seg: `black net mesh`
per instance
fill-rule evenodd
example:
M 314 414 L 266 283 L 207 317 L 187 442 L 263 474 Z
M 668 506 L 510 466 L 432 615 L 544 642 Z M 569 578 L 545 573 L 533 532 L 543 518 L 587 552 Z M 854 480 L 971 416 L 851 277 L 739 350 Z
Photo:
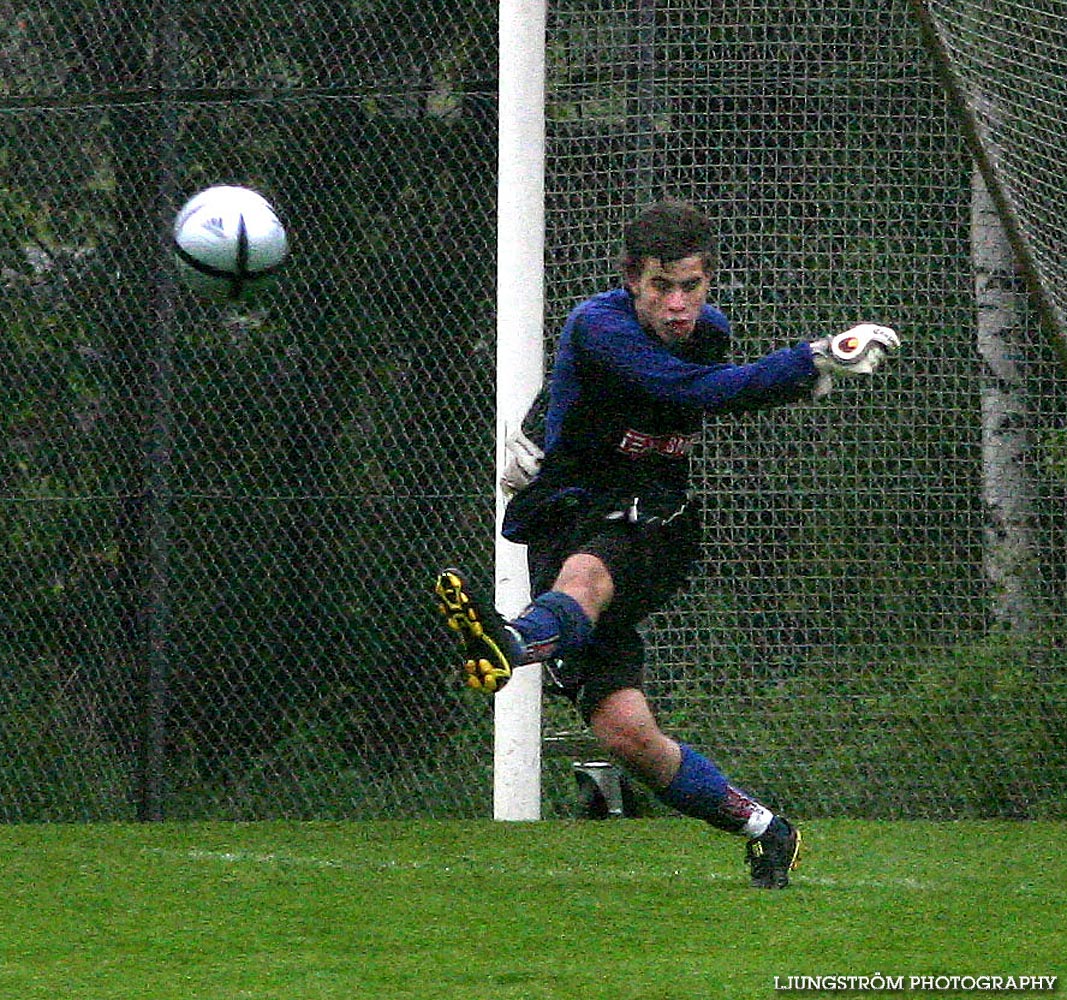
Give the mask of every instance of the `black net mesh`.
M 1061 249 L 1067 232 L 1062 211 L 1062 171 L 1059 154 L 1067 137 L 1064 48 L 1067 43 L 1067 11 L 1055 0 L 1032 3 L 921 2 L 912 0 L 925 30 L 929 49 L 944 78 L 965 131 L 988 170 L 1019 254 L 1031 270 L 1040 296 L 1061 339 L 1061 350 L 1067 355 L 1067 295 Z

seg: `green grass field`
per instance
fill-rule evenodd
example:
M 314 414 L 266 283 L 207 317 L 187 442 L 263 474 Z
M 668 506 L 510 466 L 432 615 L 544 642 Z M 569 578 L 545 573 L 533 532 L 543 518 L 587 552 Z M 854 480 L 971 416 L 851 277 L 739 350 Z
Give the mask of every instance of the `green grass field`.
M 579 823 L 410 822 L 335 824 L 0 826 L 0 996 L 5 1000 L 135 998 L 139 1000 L 377 998 L 685 1000 L 787 996 L 788 976 L 881 975 L 906 977 L 904 993 L 930 996 L 907 986 L 910 975 L 1067 975 L 1067 824 L 813 822 L 805 826 L 807 851 L 791 888 L 783 892 L 751 890 L 741 863 L 743 842 L 687 821 L 660 819 Z

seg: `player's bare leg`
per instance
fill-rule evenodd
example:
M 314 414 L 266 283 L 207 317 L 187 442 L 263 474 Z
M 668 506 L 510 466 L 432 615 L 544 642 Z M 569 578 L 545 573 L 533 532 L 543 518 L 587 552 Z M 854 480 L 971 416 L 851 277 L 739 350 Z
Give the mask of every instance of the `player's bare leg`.
M 553 586 L 554 590 L 567 594 L 579 604 L 591 624 L 595 625 L 602 612 L 610 603 L 614 595 L 614 583 L 610 573 L 602 560 L 597 556 L 587 553 L 577 553 L 568 557 L 561 568 Z
M 681 762 L 681 751 L 678 743 L 665 735 L 657 724 L 645 697 L 640 691 L 631 688 L 617 691 L 603 700 L 592 713 L 589 726 L 603 749 L 654 790 L 666 788 L 677 773 Z
M 760 888 L 786 888 L 789 883 L 788 873 L 798 865 L 801 838 L 798 830 L 784 818 L 777 816 L 746 793 L 729 784 L 717 767 L 703 755 L 665 735 L 660 729 L 642 691 L 624 688 L 604 698 L 592 713 L 590 724 L 602 747 L 632 773 L 645 781 L 661 800 L 685 814 L 702 819 L 717 828 L 747 836 L 746 861 L 750 868 L 752 886 Z

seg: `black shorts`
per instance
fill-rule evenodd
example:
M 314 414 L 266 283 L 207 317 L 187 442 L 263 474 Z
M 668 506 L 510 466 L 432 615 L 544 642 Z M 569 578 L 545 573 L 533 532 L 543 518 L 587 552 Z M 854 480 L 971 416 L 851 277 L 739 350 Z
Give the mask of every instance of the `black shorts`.
M 533 596 L 550 590 L 566 558 L 580 552 L 596 556 L 607 566 L 614 584 L 614 599 L 597 623 L 593 643 L 580 653 L 569 657 L 559 672 L 585 719 L 602 699 L 617 690 L 643 687 L 644 645 L 636 626 L 686 587 L 699 555 L 699 514 L 691 505 L 665 525 L 630 524 L 621 520 L 607 520 L 604 507 L 582 509 L 570 523 L 560 523 L 553 534 L 528 542 L 528 559 Z

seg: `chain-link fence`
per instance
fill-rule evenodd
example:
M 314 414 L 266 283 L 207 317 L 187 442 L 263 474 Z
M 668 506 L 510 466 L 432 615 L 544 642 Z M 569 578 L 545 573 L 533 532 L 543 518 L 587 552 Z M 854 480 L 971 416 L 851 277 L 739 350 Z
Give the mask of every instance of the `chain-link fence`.
M 0 792 L 8 819 L 186 816 L 473 814 L 484 810 L 491 762 L 469 748 L 485 740 L 491 720 L 457 694 L 430 600 L 430 572 L 445 553 L 482 564 L 491 550 L 491 443 L 495 116 L 493 26 L 469 4 L 53 4 L 11 10 L 3 116 L 5 356 L 3 747 Z M 193 191 L 221 180 L 256 186 L 277 205 L 293 240 L 292 261 L 273 294 L 247 310 L 204 305 L 174 286 L 168 227 L 179 204 Z
M 496 96 L 496 10 L 469 2 L 42 4 L 4 8 L 0 110 L 4 440 L 0 519 L 4 550 L 0 645 L 0 816 L 9 820 L 182 817 L 487 815 L 491 787 L 491 711 L 462 691 L 429 594 L 434 568 L 447 561 L 490 579 L 492 558 Z M 905 3 L 701 5 L 572 1 L 549 7 L 547 288 L 551 337 L 572 302 L 612 281 L 620 224 L 637 206 L 663 193 L 696 199 L 720 220 L 724 256 L 715 297 L 735 322 L 738 358 L 872 317 L 899 327 L 909 346 L 899 362 L 869 390 L 847 389 L 826 406 L 710 425 L 699 461 L 708 559 L 692 590 L 651 624 L 651 692 L 670 729 L 709 750 L 731 774 L 797 815 L 1033 815 L 1063 812 L 1065 380 L 1021 293 L 1013 343 L 1024 443 L 1026 538 L 1012 571 L 1034 596 L 1026 619 L 1001 624 L 988 568 L 990 447 L 982 410 L 992 375 L 979 352 L 970 237 L 972 166 Z M 218 182 L 248 183 L 271 198 L 288 227 L 294 253 L 275 289 L 247 309 L 204 305 L 176 286 L 168 241 L 172 213 L 193 190 Z M 547 811 L 568 809 L 569 774 L 549 765 Z M 548 726 L 573 726 L 569 709 L 552 705 Z

